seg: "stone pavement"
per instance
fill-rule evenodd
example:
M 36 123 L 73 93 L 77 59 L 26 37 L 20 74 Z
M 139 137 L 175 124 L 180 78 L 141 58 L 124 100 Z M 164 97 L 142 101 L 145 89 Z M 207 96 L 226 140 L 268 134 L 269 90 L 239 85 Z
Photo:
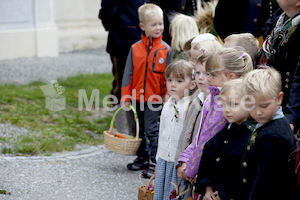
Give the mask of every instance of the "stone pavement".
M 147 183 L 148 179 L 139 179 L 139 175 L 140 171 L 129 171 L 126 167 L 127 163 L 133 161 L 135 157 L 125 155 L 117 154 L 107 149 L 102 145 L 84 148 L 83 150 L 75 152 L 57 153 L 51 156 L 15 157 L 0 156 L 0 189 L 4 189 L 12 193 L 12 195 L 6 195 L 0 194 L 0 199 L 11 200 L 118 200 L 122 199 L 127 200 L 133 200 L 137 199 L 138 191 L 138 187 L 142 180 L 143 184 Z

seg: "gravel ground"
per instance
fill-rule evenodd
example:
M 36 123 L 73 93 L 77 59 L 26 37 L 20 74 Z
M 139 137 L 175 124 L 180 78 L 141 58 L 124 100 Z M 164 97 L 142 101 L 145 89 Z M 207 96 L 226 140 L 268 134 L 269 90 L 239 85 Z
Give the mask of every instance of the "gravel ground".
M 88 50 L 80 51 L 76 51 L 69 53 L 62 53 L 57 57 L 44 57 L 40 58 L 36 57 L 28 58 L 22 58 L 11 60 L 4 60 L 0 61 L 0 83 L 10 83 L 25 84 L 33 81 L 40 80 L 45 82 L 49 82 L 60 77 L 64 77 L 78 74 L 82 73 L 86 74 L 95 73 L 111 73 L 111 63 L 110 59 L 109 54 L 106 53 L 105 48 L 101 48 L 97 49 Z
M 26 157 L 0 157 L 0 187 L 12 193 L 12 195 L 0 195 L 0 199 L 11 200 L 102 200 L 121 200 L 119 199 L 130 200 L 137 199 L 138 187 L 140 185 L 139 172 L 133 172 L 126 169 L 126 164 L 135 158 L 132 156 L 126 156 L 114 153 L 104 148 L 105 147 L 101 145 L 86 148 L 80 151 L 58 154 L 48 157 L 44 156 Z M 146 179 L 142 179 L 144 185 L 147 181 Z
M 57 153 L 51 156 L 16 157 L 4 155 L 0 155 L 0 189 L 12 192 L 12 196 L 0 194 L 0 200 L 72 200 L 130 200 L 137 199 L 138 187 L 141 183 L 139 179 L 139 172 L 134 172 L 127 170 L 126 165 L 134 160 L 135 156 L 124 156 L 107 150 L 104 146 L 89 146 L 75 152 L 71 152 Z M 0 83 L 10 83 L 25 84 L 33 81 L 40 80 L 46 82 L 62 77 L 84 73 L 111 73 L 111 66 L 110 59 L 104 48 L 91 50 L 79 51 L 68 53 L 63 53 L 56 57 L 50 57 L 40 58 L 34 57 L 0 61 Z M 12 134 L 10 135 L 29 134 L 28 130 L 16 127 L 6 124 L 0 124 L 0 135 Z M 148 180 L 142 179 L 144 185 Z

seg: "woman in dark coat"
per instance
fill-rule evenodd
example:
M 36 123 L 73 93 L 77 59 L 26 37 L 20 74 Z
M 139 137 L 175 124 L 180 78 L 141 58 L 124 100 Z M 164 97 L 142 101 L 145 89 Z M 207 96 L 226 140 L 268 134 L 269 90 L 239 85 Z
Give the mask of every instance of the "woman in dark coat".
M 258 65 L 267 65 L 273 67 L 280 72 L 282 79 L 282 88 L 284 95 L 282 105 L 284 113 L 292 126 L 299 126 L 300 114 L 300 88 L 299 74 L 300 66 L 299 68 L 300 60 L 300 50 L 299 46 L 300 42 L 300 30 L 299 26 L 300 20 L 300 5 L 299 1 L 283 0 L 278 0 L 278 4 L 284 12 L 275 21 L 275 29 L 268 31 L 270 34 L 265 40 L 257 60 Z M 300 127 L 296 127 L 295 132 Z M 292 5 L 288 5 L 292 3 Z

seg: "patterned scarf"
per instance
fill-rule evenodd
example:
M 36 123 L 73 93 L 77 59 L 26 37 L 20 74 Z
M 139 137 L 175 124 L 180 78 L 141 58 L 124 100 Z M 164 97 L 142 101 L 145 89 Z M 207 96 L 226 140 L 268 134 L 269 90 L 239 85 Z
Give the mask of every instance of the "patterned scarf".
M 265 65 L 269 59 L 271 59 L 279 48 L 288 42 L 290 38 L 296 29 L 298 25 L 300 22 L 300 13 L 296 14 L 294 17 L 290 18 L 284 13 L 282 13 L 279 18 L 277 22 L 275 27 L 271 33 L 265 40 L 262 46 L 262 49 L 260 53 L 259 58 L 260 58 L 258 64 L 261 65 Z

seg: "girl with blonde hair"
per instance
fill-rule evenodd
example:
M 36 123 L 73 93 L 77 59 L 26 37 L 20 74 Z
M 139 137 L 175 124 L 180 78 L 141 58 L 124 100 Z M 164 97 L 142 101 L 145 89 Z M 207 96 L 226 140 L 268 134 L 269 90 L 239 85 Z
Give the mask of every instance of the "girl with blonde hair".
M 183 59 L 188 60 L 186 53 L 184 50 L 184 47 L 187 41 L 192 38 L 198 35 L 199 35 L 199 33 L 196 22 L 195 21 L 192 17 L 182 14 L 177 14 L 173 19 L 170 26 L 172 40 L 171 38 L 171 47 L 173 51 L 172 53 L 173 57 L 173 61 L 180 59 Z

